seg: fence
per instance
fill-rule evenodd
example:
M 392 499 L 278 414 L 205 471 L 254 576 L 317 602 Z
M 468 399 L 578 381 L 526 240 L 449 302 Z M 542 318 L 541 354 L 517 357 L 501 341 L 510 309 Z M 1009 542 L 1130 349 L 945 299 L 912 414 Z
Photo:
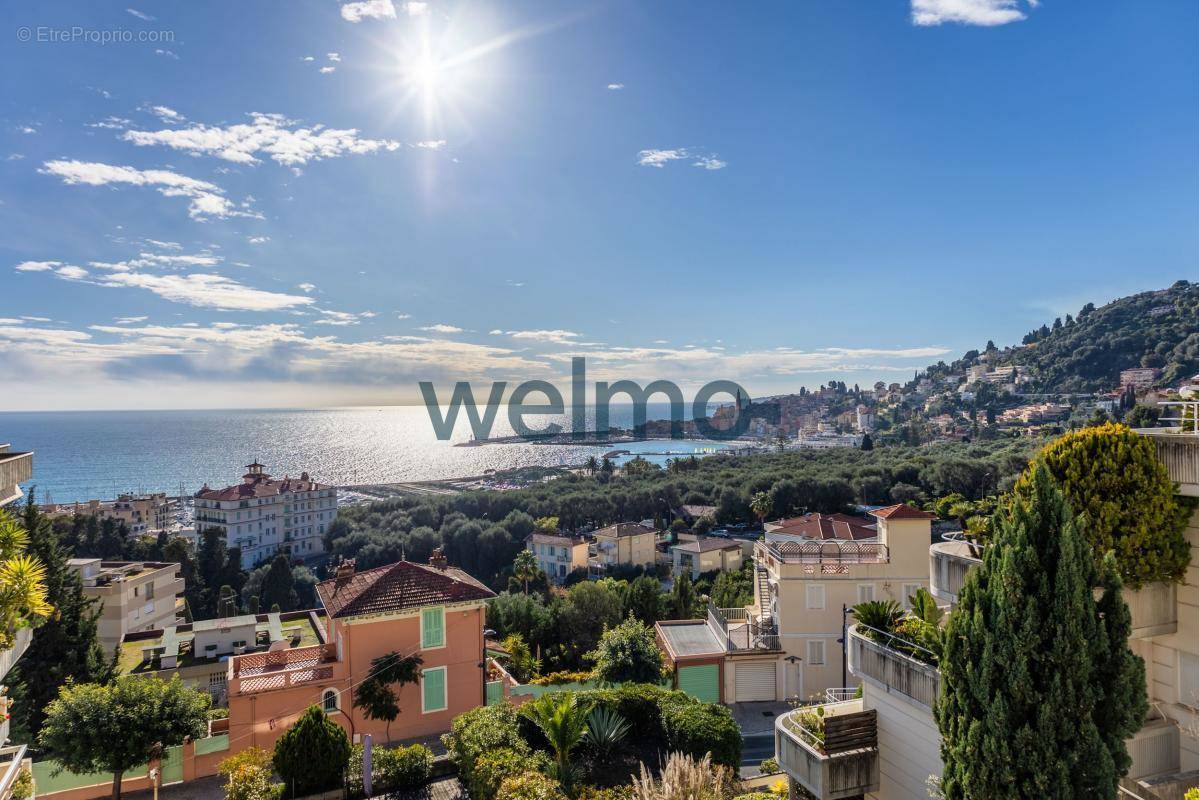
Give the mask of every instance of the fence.
M 217 764 L 230 754 L 228 733 L 201 739 L 165 749 L 160 760 L 142 765 L 125 772 L 122 777 L 122 792 L 143 790 L 152 788 L 149 771 L 153 765 L 159 768 L 159 786 L 216 774 Z M 101 772 L 78 774 L 63 769 L 53 760 L 32 763 L 32 769 L 38 800 L 95 800 L 111 795 L 113 776 L 112 772 Z

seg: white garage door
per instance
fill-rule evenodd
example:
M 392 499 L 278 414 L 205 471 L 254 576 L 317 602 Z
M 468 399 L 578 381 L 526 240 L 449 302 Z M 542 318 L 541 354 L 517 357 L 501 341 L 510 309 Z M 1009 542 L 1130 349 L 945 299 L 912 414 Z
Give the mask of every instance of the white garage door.
M 751 701 L 773 701 L 776 697 L 776 662 L 740 662 L 735 665 L 735 687 L 736 701 L 740 702 Z

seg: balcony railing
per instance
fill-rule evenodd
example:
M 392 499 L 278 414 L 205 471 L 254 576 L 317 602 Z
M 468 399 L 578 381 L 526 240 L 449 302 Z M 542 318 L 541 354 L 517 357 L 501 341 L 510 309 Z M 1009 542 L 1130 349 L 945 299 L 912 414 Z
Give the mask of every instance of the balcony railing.
M 1180 771 L 1180 728 L 1174 721 L 1154 712 L 1152 716 L 1138 732 L 1125 742 L 1132 763 L 1127 777 L 1131 779 L 1176 772 Z
M 776 754 L 780 767 L 809 793 L 820 800 L 835 800 L 860 796 L 879 789 L 879 762 L 876 711 L 862 711 L 862 700 L 820 705 L 823 712 L 823 736 L 818 736 L 800 722 L 800 714 L 813 712 L 813 707 L 797 709 L 779 717 L 775 724 Z
M 720 641 L 724 643 L 727 651 L 758 651 L 781 650 L 781 642 L 775 627 L 771 624 L 763 624 L 751 616 L 745 608 L 718 608 L 709 601 L 707 623 Z
M 17 745 L 13 746 L 0 747 L 0 800 L 8 800 L 12 797 L 13 785 L 26 761 L 26 745 Z
M 1199 435 L 1192 431 L 1183 432 L 1178 428 L 1153 428 L 1149 429 L 1138 429 L 1136 432 L 1149 438 L 1156 450 L 1158 458 L 1166 467 L 1171 480 L 1179 485 L 1179 494 L 1191 496 L 1199 496 Z
M 6 650 L 0 651 L 0 680 L 4 677 L 21 656 L 28 648 L 32 638 L 33 631 L 32 627 L 24 627 L 17 630 L 14 635 L 13 646 Z M 0 739 L 0 744 L 4 743 Z
M 11 452 L 8 444 L 0 444 L 0 506 L 21 498 L 22 493 L 18 484 L 31 480 L 33 469 L 33 454 L 29 452 Z
M 981 559 L 978 555 L 977 547 L 959 539 L 953 539 L 930 545 L 930 589 L 935 598 L 949 602 L 956 602 L 967 573 L 973 567 L 981 564 Z
M 811 540 L 807 541 L 760 541 L 755 544 L 755 558 L 759 563 L 812 564 L 872 564 L 889 562 L 888 546 L 875 542 L 859 542 L 844 540 Z
M 1146 585 L 1135 591 L 1125 589 L 1122 596 L 1131 611 L 1132 623 L 1131 637 L 1142 638 L 1176 633 L 1178 628 L 1177 585 L 1172 583 L 1159 582 Z
M 333 671 L 332 665 L 336 660 L 336 648 L 332 643 L 284 650 L 259 652 L 233 657 L 230 662 L 227 684 L 228 695 L 246 694 L 269 691 L 326 680 L 332 677 Z
M 899 694 L 930 711 L 940 693 L 940 672 L 936 667 L 869 638 L 858 630 L 861 624 L 849 627 L 848 648 L 848 668 L 851 674 L 868 681 L 889 693 Z

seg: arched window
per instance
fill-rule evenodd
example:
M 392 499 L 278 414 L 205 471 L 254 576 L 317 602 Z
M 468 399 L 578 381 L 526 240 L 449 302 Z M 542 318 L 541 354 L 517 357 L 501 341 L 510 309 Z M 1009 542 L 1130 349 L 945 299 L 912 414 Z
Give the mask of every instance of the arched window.
M 333 689 L 326 689 L 322 694 L 322 708 L 327 713 L 338 711 L 338 692 Z

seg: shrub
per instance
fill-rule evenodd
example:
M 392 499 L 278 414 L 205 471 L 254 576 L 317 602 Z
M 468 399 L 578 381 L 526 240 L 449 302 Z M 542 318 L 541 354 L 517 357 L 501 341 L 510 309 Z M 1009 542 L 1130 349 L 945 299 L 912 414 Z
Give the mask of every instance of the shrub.
M 28 800 L 32 797 L 34 788 L 33 776 L 30 770 L 25 767 L 21 767 L 11 787 L 11 800 Z
M 283 780 L 288 794 L 295 797 L 318 793 L 340 785 L 349 760 L 351 749 L 350 741 L 344 730 L 335 723 L 317 706 L 310 706 L 276 743 L 273 758 L 275 769 Z
M 541 773 L 529 771 L 516 776 L 506 778 L 501 784 L 496 796 L 496 800 L 566 800 L 566 796 L 557 782 Z
M 467 788 L 470 795 L 475 800 L 493 800 L 505 779 L 533 771 L 548 773 L 550 762 L 545 753 L 537 752 L 531 754 L 508 748 L 500 748 L 483 753 L 476 761 Z
M 221 761 L 218 765 L 218 773 L 227 777 L 241 767 L 246 765 L 268 770 L 272 769 L 272 754 L 263 748 L 255 747 L 249 747 Z
M 270 771 L 250 764 L 243 764 L 230 772 L 225 789 L 225 800 L 271 800 L 281 796 L 285 787 L 279 784 L 272 783 Z
M 1192 504 L 1178 502 L 1167 469 L 1157 458 L 1153 443 L 1124 426 L 1110 423 L 1065 434 L 1044 448 L 1016 484 L 1014 494 L 1027 499 L 1032 489 L 1032 477 L 1038 465 L 1044 463 L 1076 516 L 1086 516 L 1086 524 L 1081 527 L 1091 545 L 1097 567 L 1108 550 L 1114 550 L 1124 583 L 1133 590 L 1153 581 L 1180 581 L 1190 560 L 1190 549 L 1183 535 Z
M 660 679 L 662 670 L 662 653 L 658 646 L 652 629 L 640 620 L 630 618 L 604 632 L 597 648 L 587 656 L 594 661 L 596 677 L 602 681 L 613 683 L 633 682 L 642 683 L 655 683 Z
M 712 763 L 736 769 L 741 762 L 742 739 L 741 732 L 729 709 L 717 704 L 692 703 L 668 707 L 663 713 L 663 720 L 669 746 L 671 750 L 699 758 L 710 752 Z
M 433 766 L 433 755 L 427 747 L 419 744 L 406 747 L 393 748 L 375 747 L 372 751 L 372 788 L 374 792 L 404 791 L 418 788 L 428 781 Z M 348 764 L 347 787 L 351 796 L 361 797 L 364 792 L 362 776 L 363 770 L 364 748 L 360 743 L 352 746 Z
M 713 765 L 707 756 L 697 760 L 680 753 L 672 753 L 666 762 L 660 779 L 655 779 L 642 763 L 640 777 L 633 780 L 633 792 L 635 800 L 730 800 L 735 784 L 731 770 L 723 766 Z
M 773 774 L 781 772 L 781 771 L 778 761 L 772 757 L 763 760 L 758 767 L 761 774 Z
M 212 720 L 227 719 L 229 715 L 229 712 L 227 708 L 212 708 L 207 713 L 207 719 Z
M 594 679 L 595 677 L 594 673 L 590 671 L 558 671 L 534 678 L 529 682 L 531 685 L 546 686 L 551 686 L 572 683 L 585 683 Z
M 619 785 L 619 786 L 603 788 L 588 786 L 583 787 L 579 794 L 578 800 L 633 800 L 634 796 L 632 786 L 628 784 Z
M 511 705 L 505 703 L 496 705 L 475 708 L 456 717 L 451 724 L 451 731 L 443 736 L 442 740 L 450 756 L 458 766 L 461 779 L 469 789 L 472 785 L 476 761 L 486 752 L 506 748 L 526 756 L 531 752 L 527 742 L 521 737 L 517 713 Z M 472 800 L 484 800 L 472 792 Z

